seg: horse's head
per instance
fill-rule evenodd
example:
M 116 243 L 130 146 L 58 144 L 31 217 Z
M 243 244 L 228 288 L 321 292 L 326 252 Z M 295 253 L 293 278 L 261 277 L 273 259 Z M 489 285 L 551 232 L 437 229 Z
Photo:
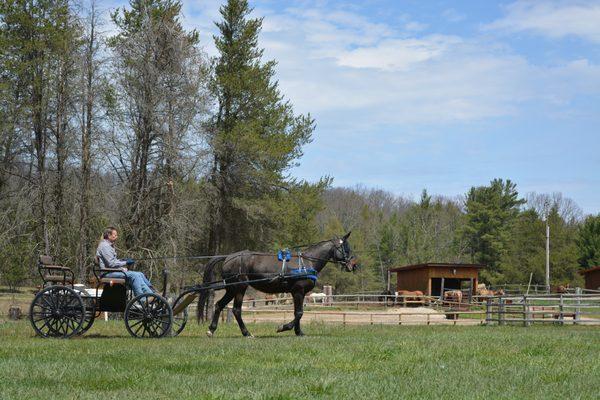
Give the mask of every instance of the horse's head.
M 337 238 L 332 239 L 334 246 L 333 256 L 333 260 L 341 264 L 343 268 L 350 272 L 355 270 L 358 266 L 356 259 L 352 252 L 350 245 L 348 241 L 348 237 L 350 236 L 351 232 L 349 232 L 341 238 Z

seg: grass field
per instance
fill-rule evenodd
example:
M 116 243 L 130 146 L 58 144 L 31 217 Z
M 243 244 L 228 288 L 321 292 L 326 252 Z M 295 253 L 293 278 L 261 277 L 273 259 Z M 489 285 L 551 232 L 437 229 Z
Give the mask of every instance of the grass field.
M 33 338 L 28 322 L 0 322 L 0 399 L 306 399 L 317 398 L 364 399 L 433 398 L 437 399 L 480 398 L 598 399 L 600 395 L 600 329 L 596 327 L 565 327 L 549 326 L 521 327 L 363 326 L 349 327 L 309 324 L 304 327 L 308 337 L 298 338 L 290 334 L 275 335 L 275 325 L 264 324 L 248 325 L 257 338 L 241 338 L 236 324 L 222 324 L 212 340 L 204 336 L 205 327 L 190 324 L 181 337 L 156 340 L 142 340 L 129 338 L 121 321 L 98 322 L 84 337 L 67 340 Z

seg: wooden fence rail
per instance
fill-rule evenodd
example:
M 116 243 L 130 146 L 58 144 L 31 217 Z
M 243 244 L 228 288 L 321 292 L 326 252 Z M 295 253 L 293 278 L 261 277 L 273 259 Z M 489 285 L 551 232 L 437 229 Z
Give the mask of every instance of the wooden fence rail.
M 600 325 L 600 294 L 563 294 L 561 295 L 510 296 L 490 297 L 486 303 L 486 324 L 491 325 L 521 324 L 526 327 L 536 323 L 545 323 L 583 325 Z

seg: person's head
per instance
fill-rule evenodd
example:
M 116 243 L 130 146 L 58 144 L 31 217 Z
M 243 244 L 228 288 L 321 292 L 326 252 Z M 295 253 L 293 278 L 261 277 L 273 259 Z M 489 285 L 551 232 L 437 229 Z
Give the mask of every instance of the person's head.
M 103 238 L 113 243 L 117 240 L 118 236 L 118 233 L 116 228 L 111 226 L 106 228 L 103 234 Z

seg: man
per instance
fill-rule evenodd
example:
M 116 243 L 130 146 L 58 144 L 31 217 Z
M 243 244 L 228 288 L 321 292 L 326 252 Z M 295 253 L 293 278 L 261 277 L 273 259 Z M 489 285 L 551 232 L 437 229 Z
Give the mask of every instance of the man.
M 99 243 L 96 254 L 99 263 L 100 269 L 110 268 L 113 269 L 118 269 L 123 272 L 110 272 L 102 275 L 103 277 L 116 278 L 122 278 L 125 276 L 127 282 L 133 291 L 135 296 L 145 293 L 154 293 L 152 285 L 142 272 L 133 271 L 129 271 L 125 266 L 133 265 L 135 261 L 132 259 L 126 259 L 124 260 L 118 259 L 114 245 L 118 237 L 117 229 L 111 226 L 105 229 L 103 236 L 103 240 Z

